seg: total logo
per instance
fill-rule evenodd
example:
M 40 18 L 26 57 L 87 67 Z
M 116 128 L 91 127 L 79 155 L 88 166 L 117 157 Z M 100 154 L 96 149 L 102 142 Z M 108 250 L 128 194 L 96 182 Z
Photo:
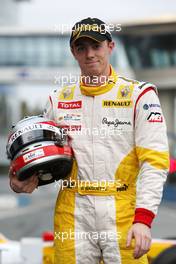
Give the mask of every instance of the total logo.
M 147 119 L 149 123 L 150 122 L 157 122 L 162 123 L 163 121 L 163 117 L 161 113 L 157 112 L 151 112 Z
M 58 108 L 61 109 L 75 109 L 82 108 L 82 101 L 74 101 L 72 102 L 58 102 Z

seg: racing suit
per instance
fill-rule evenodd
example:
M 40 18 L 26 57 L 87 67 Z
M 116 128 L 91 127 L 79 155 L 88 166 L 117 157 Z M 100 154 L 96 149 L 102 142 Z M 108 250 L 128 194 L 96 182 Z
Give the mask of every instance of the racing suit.
M 56 204 L 55 211 L 55 263 L 60 264 L 84 264 L 90 264 L 99 263 L 101 258 L 107 264 L 143 264 L 148 263 L 146 255 L 137 260 L 133 258 L 134 242 L 130 248 L 126 248 L 127 233 L 132 224 L 139 222 L 151 226 L 152 221 L 155 216 L 162 197 L 163 185 L 166 179 L 168 167 L 168 147 L 165 122 L 155 86 L 149 83 L 145 83 L 127 79 L 117 75 L 112 68 L 112 75 L 116 81 L 109 81 L 103 86 L 98 88 L 96 94 L 89 94 L 83 84 L 78 83 L 56 90 L 50 95 L 45 113 L 48 118 L 55 120 L 59 126 L 66 128 L 71 138 L 71 143 L 74 153 L 75 159 L 71 175 L 69 177 L 70 184 L 60 190 Z

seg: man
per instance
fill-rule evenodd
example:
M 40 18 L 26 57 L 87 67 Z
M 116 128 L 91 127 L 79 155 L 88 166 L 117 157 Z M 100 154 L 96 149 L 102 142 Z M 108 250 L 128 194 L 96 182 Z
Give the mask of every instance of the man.
M 73 28 L 70 40 L 70 45 L 73 56 L 77 61 L 81 70 L 81 82 L 56 90 L 51 94 L 45 114 L 67 130 L 70 135 L 75 158 L 73 169 L 68 181 L 77 184 L 70 184 L 60 191 L 56 205 L 55 214 L 55 263 L 60 264 L 67 263 L 71 264 L 75 263 L 82 264 L 99 263 L 101 259 L 107 264 L 148 264 L 146 255 L 151 243 L 151 235 L 150 228 L 162 196 L 163 185 L 165 181 L 168 168 L 168 149 L 165 123 L 155 86 L 149 83 L 145 83 L 127 79 L 117 75 L 108 60 L 114 48 L 112 37 L 105 23 L 98 19 L 87 18 L 75 24 Z M 35 177 L 23 183 L 17 181 L 16 177 L 11 173 L 10 180 L 12 189 L 19 192 L 31 192 L 37 187 L 37 181 Z

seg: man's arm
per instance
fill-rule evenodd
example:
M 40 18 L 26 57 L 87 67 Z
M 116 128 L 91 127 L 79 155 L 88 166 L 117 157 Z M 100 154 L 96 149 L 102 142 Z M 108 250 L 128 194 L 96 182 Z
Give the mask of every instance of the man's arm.
M 136 151 L 140 165 L 140 171 L 138 179 L 137 191 L 136 208 L 133 225 L 129 231 L 127 241 L 127 246 L 129 246 L 132 238 L 135 238 L 136 243 L 135 248 L 134 255 L 135 259 L 140 257 L 149 250 L 151 241 L 151 234 L 150 230 L 151 224 L 157 212 L 157 210 L 162 198 L 163 186 L 166 180 L 169 163 L 169 159 L 168 146 L 165 122 L 159 100 L 156 91 L 154 87 L 146 87 L 144 86 L 139 95 L 136 103 L 134 115 L 135 115 L 135 135 Z

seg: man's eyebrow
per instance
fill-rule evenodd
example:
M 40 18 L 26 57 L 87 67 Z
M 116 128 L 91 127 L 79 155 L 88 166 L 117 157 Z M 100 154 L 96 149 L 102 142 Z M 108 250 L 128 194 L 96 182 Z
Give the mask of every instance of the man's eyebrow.
M 78 42 L 74 44 L 76 45 L 75 46 L 85 45 L 84 44 L 84 42 Z

